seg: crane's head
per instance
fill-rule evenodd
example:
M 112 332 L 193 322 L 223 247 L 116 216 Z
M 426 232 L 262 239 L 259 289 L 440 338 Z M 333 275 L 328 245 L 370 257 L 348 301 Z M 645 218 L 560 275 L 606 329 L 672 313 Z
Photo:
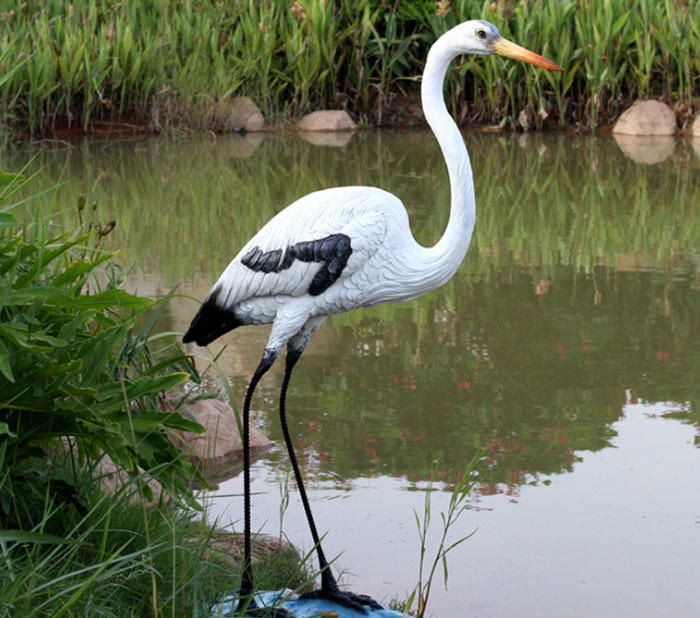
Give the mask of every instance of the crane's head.
M 552 70 L 559 71 L 564 70 L 555 63 L 508 40 L 501 36 L 497 28 L 492 24 L 483 20 L 469 20 L 456 26 L 447 33 L 453 46 L 460 53 L 484 55 L 491 55 L 495 54 L 516 59 Z

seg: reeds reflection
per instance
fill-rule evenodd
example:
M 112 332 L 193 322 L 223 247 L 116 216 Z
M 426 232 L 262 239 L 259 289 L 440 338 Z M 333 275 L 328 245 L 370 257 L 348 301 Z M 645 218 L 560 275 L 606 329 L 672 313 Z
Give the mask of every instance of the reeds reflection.
M 290 400 L 291 429 L 308 462 L 308 473 L 330 471 L 347 479 L 381 473 L 423 480 L 438 458 L 446 481 L 458 479 L 463 464 L 485 447 L 488 458 L 478 473 L 482 493 L 510 491 L 540 475 L 571 471 L 580 451 L 607 447 L 627 399 L 684 402 L 684 418 L 697 422 L 700 366 L 700 209 L 700 161 L 687 141 L 679 141 L 661 164 L 640 163 L 627 157 L 613 139 L 557 135 L 500 135 L 469 133 L 466 137 L 475 172 L 479 216 L 473 245 L 455 279 L 437 292 L 406 305 L 387 305 L 332 318 L 318 334 L 296 373 Z M 97 220 L 117 220 L 117 228 L 108 239 L 126 264 L 135 262 L 145 276 L 133 278 L 140 291 L 158 295 L 182 279 L 181 291 L 200 299 L 241 244 L 283 206 L 309 191 L 334 185 L 365 184 L 380 186 L 400 196 L 409 210 L 415 235 L 423 243 L 435 243 L 444 229 L 450 204 L 443 159 L 429 132 L 359 133 L 342 147 L 313 145 L 295 136 L 273 135 L 173 142 L 151 139 L 120 143 L 84 142 L 68 149 L 36 152 L 30 169 L 45 168 L 37 181 L 49 185 L 62 176 L 65 182 L 55 196 L 56 222 L 69 224 L 79 194 L 84 192 Z M 241 395 L 263 347 L 265 332 L 244 329 L 229 338 L 223 361 Z M 281 440 L 275 410 L 279 375 L 274 373 L 265 383 L 261 414 L 274 440 Z M 172 305 L 165 329 L 183 331 L 197 304 L 184 298 Z M 5 153 L 2 168 L 17 170 L 29 154 L 19 150 Z

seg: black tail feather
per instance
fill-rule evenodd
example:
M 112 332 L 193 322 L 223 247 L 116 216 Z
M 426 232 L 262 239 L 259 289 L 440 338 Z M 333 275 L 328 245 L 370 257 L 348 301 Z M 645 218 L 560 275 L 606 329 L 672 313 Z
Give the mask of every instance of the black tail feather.
M 197 312 L 183 338 L 183 343 L 195 342 L 200 346 L 205 346 L 224 334 L 237 327 L 242 325 L 232 310 L 221 307 L 217 302 L 218 298 L 218 289 L 211 294 L 207 298 Z

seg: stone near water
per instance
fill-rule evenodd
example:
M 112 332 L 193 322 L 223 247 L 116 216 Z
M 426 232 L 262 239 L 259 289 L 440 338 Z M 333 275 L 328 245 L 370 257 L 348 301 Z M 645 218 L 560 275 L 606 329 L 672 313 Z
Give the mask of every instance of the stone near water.
M 214 124 L 217 129 L 240 132 L 252 132 L 264 130 L 264 118 L 262 112 L 258 107 L 249 97 L 243 96 L 237 96 L 230 100 L 220 104 L 217 114 L 217 120 Z
M 700 138 L 700 114 L 698 114 L 698 115 L 695 119 L 693 125 L 692 124 L 691 135 L 695 138 Z
M 217 399 L 203 399 L 182 406 L 180 412 L 184 417 L 195 421 L 205 427 L 205 432 L 201 434 L 182 431 L 177 432 L 180 439 L 178 445 L 200 468 L 208 478 L 220 478 L 225 471 L 229 469 L 232 463 L 237 463 L 242 457 L 242 437 L 239 432 L 235 412 L 229 404 Z M 272 446 L 269 440 L 259 429 L 250 425 L 250 448 L 253 455 L 263 452 Z
M 301 118 L 296 124 L 297 129 L 304 131 L 352 131 L 357 129 L 357 126 L 347 112 L 343 110 L 325 110 L 313 112 Z
M 216 529 L 212 534 L 209 548 L 203 559 L 209 560 L 215 556 L 222 560 L 235 569 L 239 568 L 242 562 L 244 553 L 244 535 Z M 276 556 L 287 553 L 293 553 L 296 561 L 301 562 L 302 558 L 299 551 L 286 539 L 279 536 L 257 533 L 252 535 L 252 563 L 269 561 Z
M 659 101 L 650 100 L 636 102 L 622 114 L 613 128 L 613 134 L 667 136 L 676 134 L 676 114 L 669 106 Z

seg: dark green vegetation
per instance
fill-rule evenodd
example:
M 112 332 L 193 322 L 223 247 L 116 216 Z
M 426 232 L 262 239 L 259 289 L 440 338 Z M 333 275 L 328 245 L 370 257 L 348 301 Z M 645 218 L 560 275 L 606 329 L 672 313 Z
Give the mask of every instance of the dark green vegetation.
M 71 3 L 60 0 L 28 0 L 22 3 L 0 2 L 0 73 L 9 72 L 19 58 L 24 64 L 0 89 L 0 108 L 5 124 L 36 133 L 57 127 L 99 128 L 102 120 L 147 126 L 152 130 L 226 128 L 229 98 L 240 93 L 253 97 L 272 123 L 319 108 L 346 108 L 360 121 L 378 125 L 420 121 L 414 105 L 426 52 L 436 37 L 454 24 L 470 18 L 484 18 L 498 25 L 503 35 L 554 60 L 565 69 L 561 75 L 498 58 L 460 59 L 447 79 L 447 99 L 461 123 L 592 128 L 611 121 L 636 97 L 655 97 L 677 105 L 683 129 L 696 103 L 700 65 L 700 3 L 693 0 L 556 0 L 490 1 L 366 0 L 261 0 L 158 2 L 99 0 Z
M 0 614 L 3 618 L 76 616 L 120 618 L 126 616 L 200 616 L 223 594 L 238 588 L 240 572 L 230 543 L 219 544 L 222 534 L 216 533 L 211 525 L 183 510 L 156 506 L 146 507 L 138 500 L 136 484 L 128 485 L 114 497 L 101 492 L 89 468 L 76 472 L 68 458 L 54 462 L 49 476 L 55 485 L 68 478 L 78 491 L 79 501 L 74 505 L 58 502 L 48 495 L 44 496 L 43 522 L 31 530 L 0 530 Z M 304 576 L 296 551 L 290 550 L 256 563 L 256 577 L 262 586 L 274 588 L 303 584 Z M 29 503 L 29 497 L 18 490 L 10 497 L 14 503 Z M 54 535 L 43 531 L 49 521 L 61 530 Z
M 115 264 L 105 265 L 113 255 L 99 250 L 99 243 L 112 226 L 92 226 L 85 235 L 58 231 L 30 216 L 28 224 L 21 221 L 11 207 L 3 210 L 0 231 L 0 319 L 0 400 L 2 444 L 6 475 L 4 489 L 21 494 L 53 493 L 43 471 L 30 464 L 37 458 L 46 458 L 57 446 L 56 437 L 77 439 L 81 459 L 106 452 L 116 464 L 135 474 L 139 466 L 150 471 L 175 499 L 187 499 L 190 492 L 184 479 L 197 477 L 194 470 L 180 455 L 164 434 L 167 428 L 199 431 L 198 426 L 181 418 L 178 412 L 164 413 L 164 393 L 196 374 L 190 363 L 177 348 L 160 358 L 154 357 L 147 344 L 154 320 L 139 329 L 136 320 L 155 305 L 154 301 L 127 293 L 122 288 L 121 271 Z M 4 500 L 0 515 L 2 527 L 39 526 L 43 513 L 14 508 Z M 0 177 L 5 202 L 19 187 L 22 177 L 6 174 Z M 78 207 L 84 211 L 85 197 L 78 201 Z
M 178 346 L 150 333 L 165 304 L 124 292 L 122 271 L 100 244 L 114 226 L 86 223 L 96 215 L 83 196 L 74 203 L 69 218 L 80 218 L 82 231 L 73 233 L 48 224 L 51 212 L 33 213 L 37 200 L 18 197 L 24 180 L 18 175 L 0 173 L 0 616 L 157 616 L 162 613 L 186 615 L 210 605 L 218 594 L 235 588 L 239 577 L 237 566 L 212 548 L 213 527 L 193 521 L 198 507 L 192 489 L 204 480 L 167 437 L 173 429 L 197 431 L 202 428 L 171 410 L 164 397 L 175 386 L 198 375 Z M 296 556 L 282 555 L 262 566 L 262 582 L 271 585 L 298 584 L 302 575 Z M 96 463 L 107 454 L 130 480 L 115 496 L 101 493 Z M 150 507 L 143 501 L 155 498 L 147 481 L 154 481 L 167 491 Z M 60 188 L 51 191 L 50 203 L 55 207 Z

